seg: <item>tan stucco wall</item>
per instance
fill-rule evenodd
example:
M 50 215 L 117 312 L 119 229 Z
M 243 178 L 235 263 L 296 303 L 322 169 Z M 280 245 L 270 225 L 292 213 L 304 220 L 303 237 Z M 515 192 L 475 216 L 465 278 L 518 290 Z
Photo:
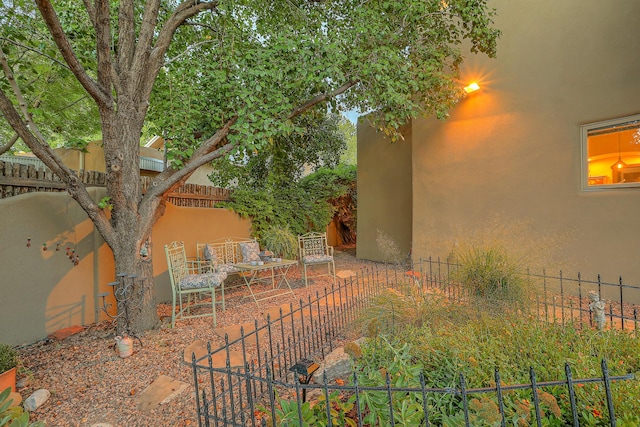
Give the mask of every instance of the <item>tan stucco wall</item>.
M 0 324 L 0 341 L 14 345 L 36 341 L 56 330 L 76 324 L 89 324 L 97 321 L 96 312 L 97 294 L 112 291 L 106 284 L 114 280 L 114 263 L 111 251 L 96 231 L 84 212 L 66 193 L 30 193 L 0 200 L 2 216 L 0 247 Z M 173 240 L 184 240 L 189 255 L 195 255 L 196 240 L 205 240 L 228 236 L 249 237 L 251 222 L 239 218 L 236 214 L 223 209 L 183 208 L 169 205 L 164 216 L 160 218 L 153 231 L 153 255 L 154 278 L 158 301 L 170 301 L 171 295 L 163 246 Z M 75 268 L 66 256 L 66 247 L 74 248 L 81 259 Z M 104 189 L 90 189 L 93 199 L 98 200 L 104 196 Z M 47 251 L 42 251 L 43 243 L 47 243 Z M 56 251 L 56 242 L 60 242 L 60 250 Z M 26 246 L 30 237 L 31 247 Z
M 412 173 L 411 169 L 412 141 L 411 128 L 407 127 L 402 130 L 405 139 L 392 143 L 374 130 L 365 119 L 360 119 L 357 130 L 357 162 L 358 166 L 357 187 L 358 192 L 357 251 L 358 258 L 382 261 L 395 261 L 387 258 L 394 252 L 379 248 L 378 235 L 385 236 L 397 249 L 398 257 L 406 256 L 411 248 L 412 204 Z
M 507 0 L 492 1 L 498 12 L 497 25 L 503 32 L 498 47 L 498 60 L 472 55 L 463 71 L 463 82 L 478 81 L 482 89 L 468 97 L 451 112 L 451 117 L 443 123 L 431 118 L 413 122 L 413 235 L 414 257 L 447 254 L 454 242 L 481 231 L 486 233 L 490 221 L 498 216 L 507 229 L 513 224 L 526 222 L 529 231 L 554 241 L 544 249 L 547 260 L 564 267 L 565 272 L 579 270 L 593 278 L 596 273 L 602 273 L 605 280 L 617 282 L 617 274 L 640 285 L 640 224 L 636 218 L 640 208 L 640 188 L 584 193 L 580 188 L 580 124 L 640 113 L 640 32 L 637 28 L 640 4 L 637 0 L 618 0 L 615 4 L 594 0 L 512 2 Z M 524 236 L 516 233 L 509 237 L 515 243 Z
M 637 218 L 640 211 L 640 188 L 592 192 L 580 191 L 580 128 L 582 124 L 640 113 L 640 32 L 637 28 L 640 4 L 637 0 L 618 0 L 615 5 L 597 0 L 573 0 L 560 2 L 548 0 L 519 2 L 495 0 L 490 3 L 498 10 L 497 25 L 503 32 L 498 45 L 498 58 L 494 60 L 469 54 L 462 72 L 461 85 L 477 80 L 482 90 L 468 96 L 452 111 L 449 119 L 441 122 L 433 118 L 416 120 L 408 126 L 412 130 L 411 147 L 385 144 L 383 137 L 361 123 L 358 129 L 358 257 L 377 259 L 381 256 L 375 245 L 375 229 L 399 227 L 398 223 L 411 221 L 413 260 L 429 256 L 447 257 L 454 245 L 470 241 L 501 240 L 507 247 L 525 254 L 526 263 L 544 263 L 552 272 L 573 276 L 580 270 L 585 278 L 594 279 L 601 272 L 603 280 L 616 283 L 620 274 L 626 283 L 640 285 L 640 223 Z M 412 214 L 410 218 L 404 211 L 410 205 L 403 190 L 411 188 Z M 404 172 L 412 170 L 412 180 L 408 180 Z

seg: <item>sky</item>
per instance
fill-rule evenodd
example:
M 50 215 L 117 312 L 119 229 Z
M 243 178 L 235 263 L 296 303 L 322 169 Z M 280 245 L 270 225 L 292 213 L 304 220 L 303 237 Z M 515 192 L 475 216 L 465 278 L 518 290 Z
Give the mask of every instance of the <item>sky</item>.
M 356 111 L 349 111 L 345 113 L 346 117 L 355 124 L 357 124 L 358 114 Z

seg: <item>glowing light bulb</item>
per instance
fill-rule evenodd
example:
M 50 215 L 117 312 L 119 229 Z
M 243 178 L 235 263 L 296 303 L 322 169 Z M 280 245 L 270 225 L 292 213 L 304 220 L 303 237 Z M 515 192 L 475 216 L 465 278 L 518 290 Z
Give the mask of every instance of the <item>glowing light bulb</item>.
M 477 82 L 473 82 L 464 88 L 465 93 L 470 93 L 479 90 L 480 88 Z

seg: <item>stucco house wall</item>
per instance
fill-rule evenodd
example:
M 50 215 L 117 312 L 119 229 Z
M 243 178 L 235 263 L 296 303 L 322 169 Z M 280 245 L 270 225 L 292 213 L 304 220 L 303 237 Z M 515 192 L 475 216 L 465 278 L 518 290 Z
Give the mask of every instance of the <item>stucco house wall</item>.
M 503 32 L 498 45 L 498 58 L 494 60 L 469 54 L 461 76 L 461 85 L 477 80 L 482 90 L 469 95 L 453 110 L 446 122 L 430 118 L 411 122 L 411 160 L 403 166 L 411 170 L 412 212 L 411 243 L 414 260 L 426 256 L 447 256 L 455 244 L 480 234 L 509 240 L 514 247 L 531 245 L 527 239 L 543 243 L 531 255 L 532 260 L 539 255 L 553 268 L 562 267 L 567 274 L 578 271 L 591 277 L 600 272 L 604 280 L 616 282 L 621 274 L 625 282 L 640 285 L 640 223 L 637 218 L 640 211 L 640 188 L 593 191 L 582 191 L 580 182 L 581 166 L 580 125 L 640 113 L 640 34 L 636 21 L 640 13 L 640 1 L 619 0 L 614 3 L 591 0 L 571 0 L 560 2 L 545 0 L 518 2 L 495 0 L 490 4 L 497 8 L 496 26 Z M 358 129 L 359 176 L 371 165 L 387 163 L 397 149 L 393 144 L 381 149 L 382 136 Z M 398 186 L 382 187 L 359 186 L 359 200 L 365 200 L 373 194 L 382 199 L 394 200 Z M 377 211 L 366 225 L 374 227 L 399 220 L 393 211 Z M 359 244 L 372 245 L 373 240 L 363 241 L 366 235 L 359 230 Z M 360 158 L 377 157 L 361 165 Z M 403 158 L 393 159 L 399 169 Z
M 376 132 L 364 119 L 360 119 L 357 130 L 358 147 L 357 154 L 358 171 L 357 176 L 358 206 L 357 229 L 358 242 L 356 252 L 358 258 L 380 261 L 395 262 L 398 257 L 404 257 L 411 251 L 413 202 L 412 197 L 412 171 L 411 167 L 412 147 L 411 126 L 403 128 L 404 140 L 393 144 Z M 361 143 L 366 146 L 361 148 Z

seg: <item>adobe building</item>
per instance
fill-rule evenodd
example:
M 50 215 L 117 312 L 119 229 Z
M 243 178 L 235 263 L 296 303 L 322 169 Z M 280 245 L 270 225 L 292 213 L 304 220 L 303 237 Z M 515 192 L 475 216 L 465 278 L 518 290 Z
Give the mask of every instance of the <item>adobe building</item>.
M 616 283 L 620 274 L 626 283 L 640 285 L 640 37 L 640 2 L 636 0 L 584 0 L 515 2 L 506 0 L 493 0 L 489 4 L 497 9 L 496 26 L 501 30 L 496 59 L 468 53 L 461 74 L 461 86 L 476 81 L 481 89 L 467 95 L 451 112 L 446 121 L 429 118 L 414 120 L 403 128 L 404 140 L 392 144 L 361 119 L 358 126 L 358 258 L 384 260 L 386 256 L 378 241 L 381 234 L 394 242 L 402 256 L 410 253 L 414 261 L 427 256 L 447 257 L 455 246 L 479 236 L 508 240 L 508 244 L 534 259 L 540 254 L 549 268 L 563 268 L 567 273 L 580 271 L 592 278 L 601 272 L 603 280 Z

